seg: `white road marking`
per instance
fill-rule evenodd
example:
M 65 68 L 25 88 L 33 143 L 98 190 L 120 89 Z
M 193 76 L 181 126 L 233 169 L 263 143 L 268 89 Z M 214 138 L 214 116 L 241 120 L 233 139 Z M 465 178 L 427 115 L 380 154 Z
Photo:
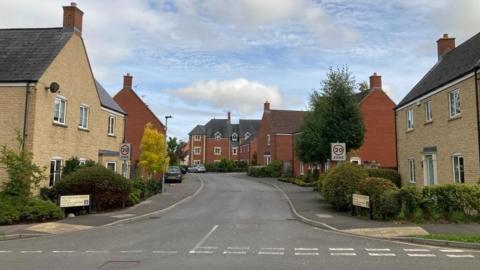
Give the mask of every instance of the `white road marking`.
M 366 251 L 392 251 L 388 248 L 365 248 Z
M 9 250 L 0 250 L 0 253 L 10 253 L 13 251 Z
M 404 251 L 409 252 L 428 252 L 431 250 L 427 249 L 404 249 Z
M 192 254 L 213 254 L 213 251 L 205 251 L 199 250 L 201 251 L 195 250 L 190 250 L 189 253 Z
M 227 250 L 222 253 L 224 254 L 234 254 L 241 255 L 245 255 L 247 254 L 246 251 L 229 251 Z
M 218 249 L 218 247 L 214 246 L 203 246 L 199 247 L 194 248 L 196 249 Z
M 408 253 L 407 255 L 410 257 L 436 257 L 436 255 L 434 254 L 422 253 L 418 254 L 420 253 Z
M 152 251 L 152 253 L 157 254 L 175 254 L 179 252 L 175 251 L 163 251 L 156 250 Z
M 318 248 L 296 248 L 293 250 L 298 251 L 318 251 Z
M 330 253 L 331 256 L 356 256 L 357 254 L 353 252 L 351 253 Z
M 452 258 L 474 258 L 474 256 L 469 254 L 462 255 L 454 254 L 448 254 L 445 256 Z
M 227 250 L 248 250 L 251 248 L 249 247 L 227 247 Z
M 76 251 L 70 250 L 56 250 L 52 251 L 52 253 L 73 253 Z
M 285 248 L 271 247 L 261 247 L 260 250 L 280 250 L 278 251 L 282 250 L 285 250 Z
M 104 254 L 105 253 L 109 253 L 109 251 L 107 250 L 86 250 L 85 253 L 100 253 Z
M 196 244 L 192 250 L 194 250 L 202 246 L 202 245 L 213 233 L 219 226 L 220 225 L 216 225 L 214 226 L 213 226 L 211 230 Z
M 120 253 L 141 253 L 144 251 L 142 250 L 123 250 L 125 251 L 120 251 Z
M 446 253 L 460 253 L 464 252 L 464 250 L 458 249 L 442 249 L 439 251 Z
M 284 252 L 274 252 L 264 251 L 260 251 L 259 250 L 258 255 L 284 255 Z
M 353 248 L 329 248 L 330 251 L 352 251 L 355 249 Z
M 388 257 L 396 256 L 396 254 L 392 253 L 367 253 L 371 256 L 390 256 Z
M 320 254 L 317 252 L 295 252 L 294 255 L 301 256 L 317 256 Z
M 27 253 L 41 253 L 44 251 L 38 250 L 33 250 L 29 251 L 21 251 L 20 253 L 26 254 Z

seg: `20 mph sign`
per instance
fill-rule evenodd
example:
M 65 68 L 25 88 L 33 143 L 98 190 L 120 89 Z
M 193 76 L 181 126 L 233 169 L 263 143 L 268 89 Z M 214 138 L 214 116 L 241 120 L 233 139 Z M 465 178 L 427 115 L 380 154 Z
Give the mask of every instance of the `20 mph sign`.
M 331 143 L 331 160 L 334 161 L 345 161 L 346 159 L 346 147 L 345 143 Z

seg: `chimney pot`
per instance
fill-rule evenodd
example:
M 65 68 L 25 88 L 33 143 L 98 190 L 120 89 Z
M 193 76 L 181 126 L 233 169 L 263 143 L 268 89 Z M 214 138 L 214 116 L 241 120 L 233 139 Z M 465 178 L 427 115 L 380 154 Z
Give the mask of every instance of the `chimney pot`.
M 66 30 L 72 31 L 72 30 L 76 33 L 81 36 L 82 31 L 83 17 L 83 11 L 82 11 L 77 7 L 77 3 L 73 2 L 68 6 L 63 6 L 64 15 L 63 18 L 63 28 Z
M 443 34 L 443 37 L 437 40 L 437 44 L 438 60 L 439 60 L 446 54 L 450 51 L 454 49 L 455 49 L 455 38 L 450 38 L 447 33 Z
M 124 75 L 123 89 L 132 89 L 132 87 L 133 77 L 129 74 L 131 73 L 126 73 L 128 74 Z
M 270 103 L 267 101 L 265 101 L 264 106 L 264 112 L 266 112 L 270 111 Z
M 370 78 L 370 88 L 371 90 L 376 89 L 382 89 L 382 77 L 375 72 L 374 72 L 372 76 L 368 77 Z
M 230 110 L 227 114 L 228 121 L 230 122 L 231 120 L 231 114 Z

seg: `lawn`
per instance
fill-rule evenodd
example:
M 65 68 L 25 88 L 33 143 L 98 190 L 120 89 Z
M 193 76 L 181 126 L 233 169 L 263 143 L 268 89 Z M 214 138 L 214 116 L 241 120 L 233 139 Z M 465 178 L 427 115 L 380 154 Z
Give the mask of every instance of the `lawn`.
M 429 234 L 431 235 L 421 236 L 423 238 L 437 240 L 444 240 L 461 242 L 474 243 L 480 243 L 480 234 Z

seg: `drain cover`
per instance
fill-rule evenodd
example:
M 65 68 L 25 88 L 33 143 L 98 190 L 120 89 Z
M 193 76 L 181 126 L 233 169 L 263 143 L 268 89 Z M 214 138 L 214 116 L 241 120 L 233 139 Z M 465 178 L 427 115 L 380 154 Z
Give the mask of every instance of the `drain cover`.
M 108 261 L 98 267 L 98 269 L 112 269 L 110 270 L 119 269 L 130 269 L 136 266 L 141 262 L 139 261 Z

